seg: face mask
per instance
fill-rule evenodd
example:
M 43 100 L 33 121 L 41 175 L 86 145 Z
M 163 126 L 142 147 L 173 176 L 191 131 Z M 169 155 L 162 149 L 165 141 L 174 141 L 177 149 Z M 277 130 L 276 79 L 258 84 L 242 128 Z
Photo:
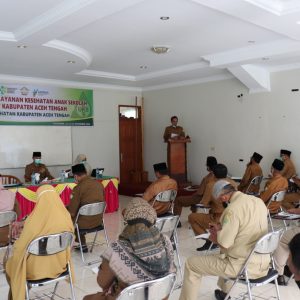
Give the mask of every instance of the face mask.
M 36 165 L 41 164 L 41 159 L 34 159 L 35 164 L 38 164 Z

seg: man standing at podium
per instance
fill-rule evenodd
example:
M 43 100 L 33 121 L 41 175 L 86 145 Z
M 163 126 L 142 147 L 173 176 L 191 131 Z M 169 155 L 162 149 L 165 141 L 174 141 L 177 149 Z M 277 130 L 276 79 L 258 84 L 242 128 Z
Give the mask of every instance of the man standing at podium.
M 185 137 L 185 134 L 182 127 L 181 126 L 177 126 L 178 121 L 178 117 L 176 116 L 172 116 L 171 119 L 171 123 L 172 125 L 165 128 L 164 137 L 163 135 L 164 141 L 165 142 L 167 142 L 170 138 L 173 139 L 181 139 Z

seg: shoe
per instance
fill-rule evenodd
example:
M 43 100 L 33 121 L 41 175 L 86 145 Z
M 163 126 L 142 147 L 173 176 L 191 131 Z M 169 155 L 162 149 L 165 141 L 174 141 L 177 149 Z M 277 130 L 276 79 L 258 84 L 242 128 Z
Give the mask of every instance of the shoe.
M 300 289 L 300 281 L 295 281 L 299 289 Z
M 208 240 L 206 240 L 204 245 L 203 246 L 196 249 L 198 251 L 204 251 L 209 249 L 211 245 L 212 242 Z M 214 246 L 213 244 L 212 248 Z
M 285 286 L 288 284 L 286 284 L 284 275 L 278 275 L 277 282 L 279 283 L 277 284 L 281 286 Z M 275 281 L 274 280 L 269 283 L 275 284 Z
M 279 275 L 277 279 L 278 285 L 282 286 L 286 286 L 285 278 L 284 275 Z
M 226 298 L 227 294 L 224 292 L 218 289 L 214 291 L 215 298 L 218 300 L 224 300 Z M 229 300 L 231 297 L 228 297 Z
M 193 212 L 191 213 L 196 213 L 197 212 L 197 208 L 196 205 L 192 204 L 194 205 L 191 205 L 190 210 Z
M 87 253 L 88 251 L 88 247 L 85 245 L 83 245 L 82 248 L 83 253 Z M 76 251 L 80 251 L 80 245 L 76 245 L 78 246 L 74 246 L 74 248 Z
M 182 226 L 181 221 L 179 221 L 177 227 L 177 228 L 181 228 Z

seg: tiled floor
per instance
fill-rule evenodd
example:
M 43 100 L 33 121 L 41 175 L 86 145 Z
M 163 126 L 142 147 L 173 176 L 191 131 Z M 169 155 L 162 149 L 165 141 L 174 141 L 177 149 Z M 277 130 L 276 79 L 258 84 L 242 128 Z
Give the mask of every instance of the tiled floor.
M 84 266 L 78 253 L 73 252 L 72 256 L 75 270 L 75 287 L 76 299 L 81 300 L 85 295 L 101 291 L 96 281 L 96 275 L 92 270 L 98 267 L 98 262 L 90 266 Z M 201 255 L 195 249 L 200 246 L 200 242 L 196 241 L 193 237 L 192 231 L 188 229 L 187 217 L 190 209 L 185 209 L 182 218 L 181 218 L 183 226 L 178 230 L 180 253 L 183 265 L 186 258 L 192 255 Z M 120 204 L 121 208 L 118 212 L 105 215 L 105 220 L 109 238 L 111 240 L 116 238 L 121 231 L 123 226 L 123 222 L 120 213 L 121 209 L 124 208 L 130 199 L 130 197 L 120 196 Z M 215 299 L 212 292 L 218 287 L 216 286 L 217 278 L 215 277 L 205 277 L 199 288 L 199 295 L 198 299 L 208 300 L 209 299 Z M 293 300 L 300 299 L 300 292 L 293 279 L 287 287 L 280 287 L 281 300 Z M 256 296 L 255 299 L 276 299 L 276 294 L 274 285 L 269 284 L 269 285 L 252 290 Z M 0 300 L 7 299 L 8 286 L 7 285 L 4 274 L 0 274 Z M 92 254 L 87 254 L 87 260 L 92 261 L 99 258 L 99 253 L 105 249 L 105 246 L 97 246 Z M 70 297 L 68 284 L 64 282 L 59 285 L 58 292 L 61 296 Z M 34 298 L 35 294 L 41 295 L 41 293 L 49 291 L 49 287 L 43 288 L 32 290 L 31 294 Z M 245 290 L 245 287 L 241 285 L 236 288 L 234 292 L 234 296 L 237 297 Z M 175 290 L 169 300 L 175 300 L 179 298 L 180 290 Z M 101 240 L 104 241 L 103 236 L 101 236 Z M 54 299 L 61 299 L 57 297 Z M 243 299 L 239 297 L 238 299 Z

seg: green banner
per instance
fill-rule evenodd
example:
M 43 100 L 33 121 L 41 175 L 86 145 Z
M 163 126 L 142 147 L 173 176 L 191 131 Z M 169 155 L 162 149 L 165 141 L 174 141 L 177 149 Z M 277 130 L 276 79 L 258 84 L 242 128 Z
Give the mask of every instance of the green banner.
M 41 125 L 74 126 L 93 126 L 93 90 L 52 87 L 43 87 L 28 85 L 1 84 L 0 87 L 0 125 Z

